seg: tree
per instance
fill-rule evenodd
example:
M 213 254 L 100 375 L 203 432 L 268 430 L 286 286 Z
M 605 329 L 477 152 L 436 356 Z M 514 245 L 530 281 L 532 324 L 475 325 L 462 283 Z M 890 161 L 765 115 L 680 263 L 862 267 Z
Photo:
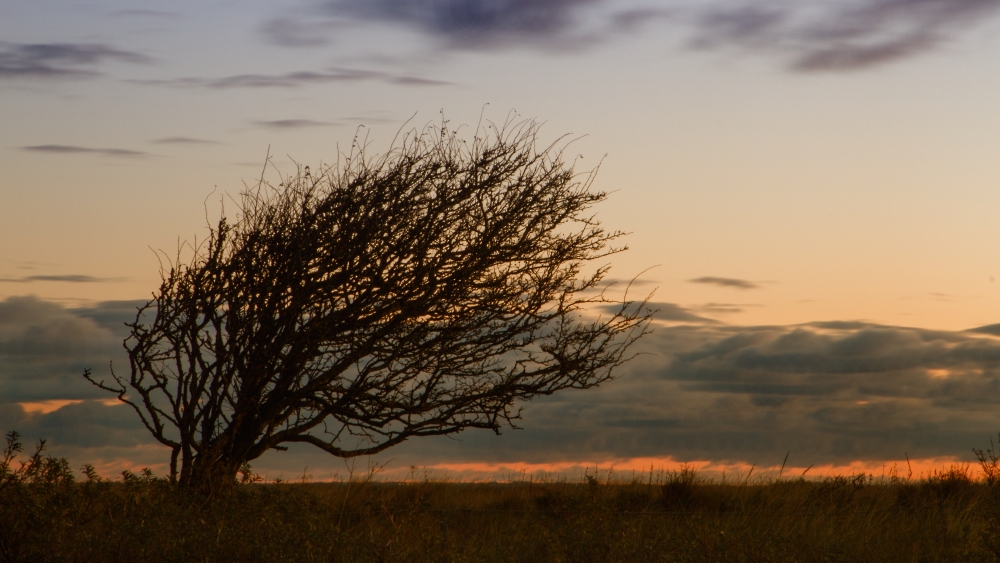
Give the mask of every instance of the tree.
M 611 378 L 613 369 L 629 359 L 627 348 L 648 330 L 649 316 L 637 303 L 607 299 L 600 286 L 609 268 L 605 264 L 584 276 L 584 264 L 626 250 L 610 245 L 624 233 L 604 231 L 588 210 L 607 195 L 591 189 L 595 171 L 578 175 L 563 159 L 564 146 L 537 147 L 538 124 L 528 121 L 484 128 L 468 143 L 444 125 L 408 134 L 385 155 L 369 159 L 359 144 L 314 175 L 307 166 L 274 186 L 263 180 L 240 194 L 238 218 L 231 222 L 223 215 L 188 261 L 172 258 L 161 270 L 161 287 L 138 313 L 125 344 L 131 370 L 127 378 L 112 372 L 113 383 L 98 381 L 88 369 L 84 376 L 132 407 L 157 441 L 171 448 L 170 477 L 184 485 L 211 489 L 232 482 L 243 465 L 270 450 L 304 442 L 343 458 L 376 453 L 413 437 L 451 434 L 470 427 L 499 431 L 519 418 L 518 402 L 564 389 L 592 387 Z

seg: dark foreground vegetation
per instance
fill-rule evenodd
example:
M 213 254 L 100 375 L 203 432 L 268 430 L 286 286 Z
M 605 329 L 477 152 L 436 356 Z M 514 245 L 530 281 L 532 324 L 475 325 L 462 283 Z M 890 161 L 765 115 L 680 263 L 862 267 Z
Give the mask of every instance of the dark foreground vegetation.
M 789 480 L 706 482 L 689 470 L 630 480 L 588 477 L 584 482 L 455 483 L 427 481 L 388 483 L 364 479 L 341 483 L 251 483 L 253 475 L 209 499 L 143 471 L 115 481 L 102 480 L 88 467 L 82 479 L 75 479 L 67 461 L 38 454 L 21 464 L 8 453 L 0 481 L 0 561 L 120 562 L 213 561 L 475 562 L 792 561 L 1000 561 L 1000 486 L 972 479 L 967 465 L 921 480 L 860 475 L 815 481 Z

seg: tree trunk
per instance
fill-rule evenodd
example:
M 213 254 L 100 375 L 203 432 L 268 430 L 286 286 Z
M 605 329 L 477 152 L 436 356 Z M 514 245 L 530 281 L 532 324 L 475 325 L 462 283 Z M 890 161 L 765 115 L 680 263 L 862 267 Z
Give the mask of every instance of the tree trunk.
M 236 485 L 238 471 L 242 464 L 241 461 L 222 456 L 215 456 L 195 455 L 189 467 L 182 468 L 180 485 L 210 496 Z

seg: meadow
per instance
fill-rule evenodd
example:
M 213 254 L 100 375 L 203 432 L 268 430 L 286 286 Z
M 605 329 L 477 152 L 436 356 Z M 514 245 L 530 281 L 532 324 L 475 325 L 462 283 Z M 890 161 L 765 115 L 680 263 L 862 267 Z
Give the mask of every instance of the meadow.
M 811 480 L 744 476 L 724 480 L 704 478 L 691 469 L 626 477 L 588 475 L 580 482 L 557 480 L 467 483 L 439 481 L 380 482 L 370 474 L 339 483 L 254 482 L 253 476 L 210 498 L 192 493 L 146 471 L 112 480 L 102 479 L 89 467 L 78 480 L 66 460 L 37 454 L 22 465 L 8 454 L 0 479 L 0 561 L 5 562 L 245 562 L 635 562 L 1000 561 L 1000 485 L 973 477 L 970 465 L 959 465 L 922 479 L 888 476 L 854 475 Z

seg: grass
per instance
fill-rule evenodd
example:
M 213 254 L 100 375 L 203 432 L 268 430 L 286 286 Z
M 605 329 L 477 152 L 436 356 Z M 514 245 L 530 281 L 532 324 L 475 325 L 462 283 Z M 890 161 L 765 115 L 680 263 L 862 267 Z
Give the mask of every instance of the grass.
M 92 473 L 77 481 L 65 462 L 38 453 L 21 466 L 9 459 L 0 468 L 0 561 L 161 562 L 215 561 L 308 562 L 645 562 L 990 561 L 1000 561 L 1000 486 L 971 478 L 967 464 L 920 480 L 862 475 L 837 477 L 817 481 L 762 479 L 723 483 L 704 479 L 691 470 L 667 472 L 629 481 L 589 477 L 582 482 L 457 483 L 425 480 L 406 483 L 377 482 L 368 477 L 343 483 L 294 483 L 242 484 L 211 500 L 191 494 L 147 473 L 125 473 L 119 481 L 102 480 Z

